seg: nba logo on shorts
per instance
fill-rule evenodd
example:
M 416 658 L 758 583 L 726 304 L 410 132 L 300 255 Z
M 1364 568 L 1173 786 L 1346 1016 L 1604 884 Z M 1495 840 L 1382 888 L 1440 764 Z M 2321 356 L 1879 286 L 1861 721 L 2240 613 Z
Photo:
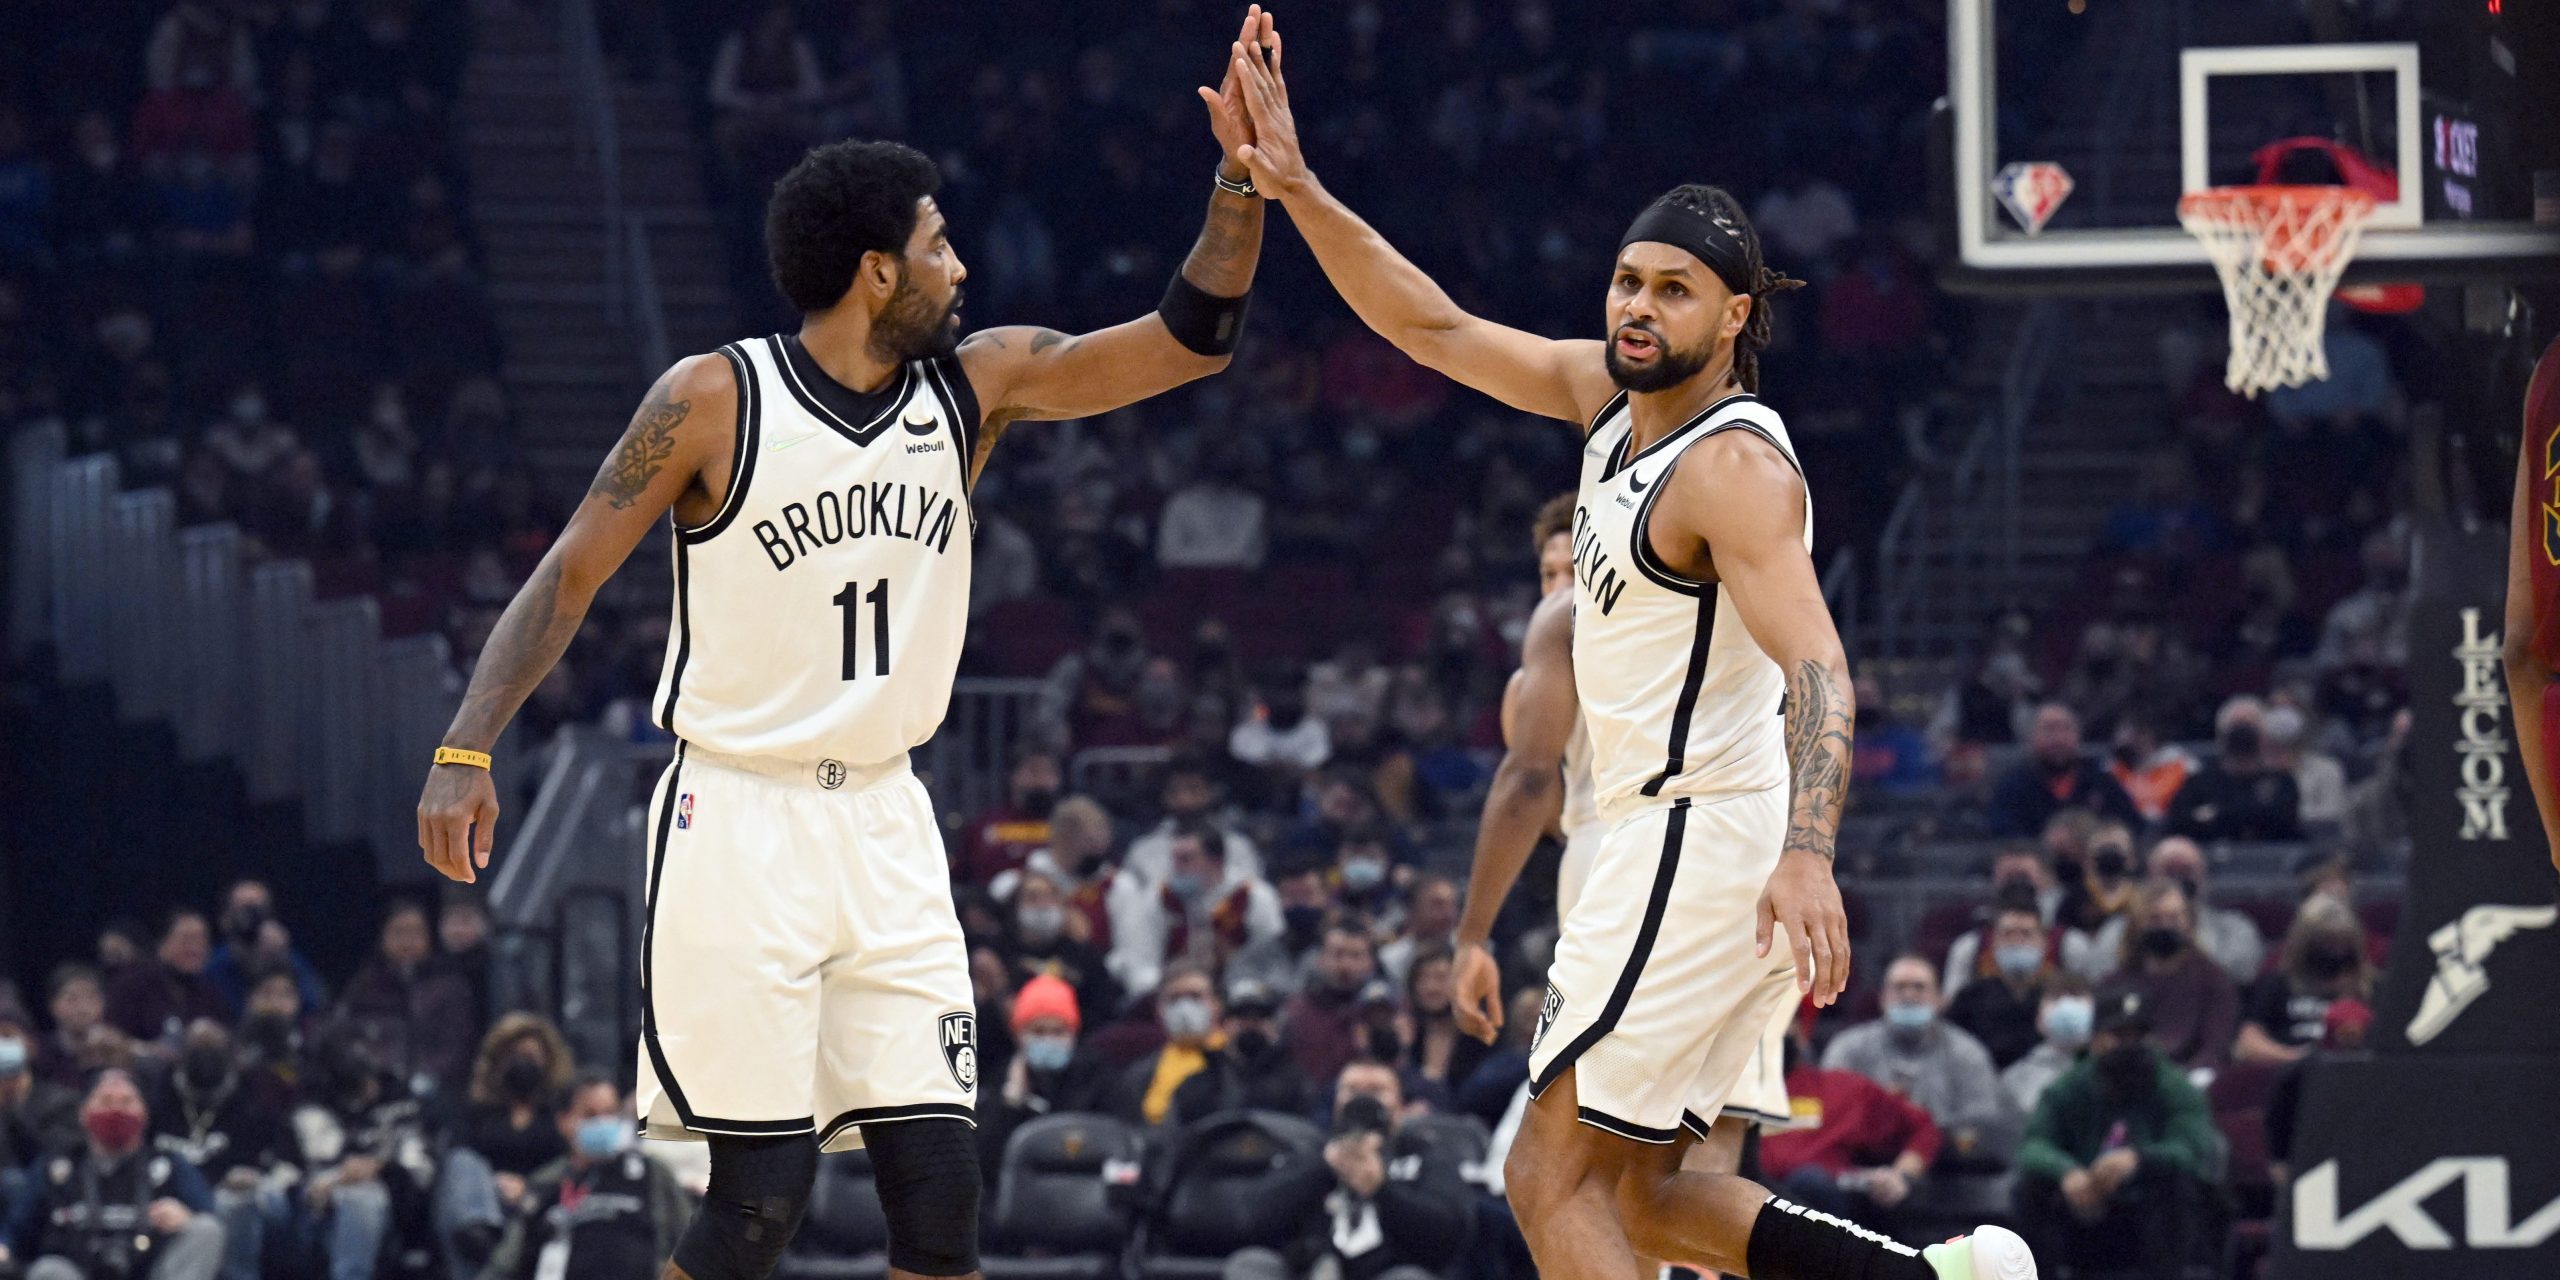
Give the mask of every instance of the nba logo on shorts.
M 674 825 L 679 829 L 690 829 L 695 797 L 690 793 L 680 794 Z
M 1530 1047 L 1534 1053 L 1559 1014 L 1563 1000 L 1562 993 L 1550 982 L 1546 988 Z
M 977 1058 L 975 1046 L 975 1016 L 967 1011 L 942 1014 L 939 1025 L 940 1043 L 950 1071 L 961 1088 L 974 1091 L 977 1085 Z

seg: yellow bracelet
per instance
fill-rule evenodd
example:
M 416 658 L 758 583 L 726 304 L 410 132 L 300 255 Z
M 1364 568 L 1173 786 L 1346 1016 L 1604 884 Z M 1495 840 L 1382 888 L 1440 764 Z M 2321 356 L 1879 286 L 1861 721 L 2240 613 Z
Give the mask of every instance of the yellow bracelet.
M 439 746 L 434 753 L 434 761 L 436 765 L 454 764 L 471 766 L 487 770 L 491 768 L 492 758 L 488 753 L 451 747 Z

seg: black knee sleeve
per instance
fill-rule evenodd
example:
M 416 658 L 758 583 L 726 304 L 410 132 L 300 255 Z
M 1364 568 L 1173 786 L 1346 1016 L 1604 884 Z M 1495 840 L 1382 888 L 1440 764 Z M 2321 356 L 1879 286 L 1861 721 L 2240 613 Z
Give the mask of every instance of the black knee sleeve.
M 944 1116 L 861 1126 L 889 1230 L 888 1265 L 897 1270 L 925 1276 L 962 1276 L 979 1270 L 978 1217 L 981 1181 L 975 1133 L 966 1122 Z
M 703 1204 L 677 1246 L 673 1261 L 692 1280 L 764 1280 L 772 1273 L 805 1214 L 817 1170 L 818 1150 L 813 1134 L 759 1138 L 710 1136 L 711 1170 Z

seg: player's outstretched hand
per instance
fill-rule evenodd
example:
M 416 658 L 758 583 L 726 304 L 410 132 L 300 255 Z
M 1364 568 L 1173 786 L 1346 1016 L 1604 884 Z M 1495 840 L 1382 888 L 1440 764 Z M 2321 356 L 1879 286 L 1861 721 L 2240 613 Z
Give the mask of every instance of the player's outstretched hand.
M 486 769 L 456 763 L 432 766 L 417 811 L 419 841 L 426 863 L 449 879 L 465 883 L 476 883 L 476 871 L 488 867 L 499 809 L 491 773 Z
M 1230 75 L 1236 78 L 1242 91 L 1241 98 L 1255 137 L 1236 153 L 1248 166 L 1255 185 L 1269 198 L 1286 198 L 1306 177 L 1306 169 L 1287 96 L 1282 45 L 1275 27 L 1271 30 L 1267 58 L 1247 57 L 1247 47 L 1241 42 L 1231 48 Z
M 1844 907 L 1828 860 L 1815 853 L 1793 850 L 1783 853 L 1757 904 L 1757 956 L 1769 955 L 1775 934 L 1782 929 L 1791 946 L 1801 992 L 1810 997 L 1818 1008 L 1832 1005 L 1846 987 L 1850 956 Z
M 1255 141 L 1255 133 L 1244 103 L 1242 85 L 1232 53 L 1221 86 L 1215 90 L 1202 86 L 1196 90 L 1208 108 L 1212 131 L 1226 160 L 1242 167 L 1245 163 L 1241 150 Z M 1255 4 L 1249 8 L 1236 42 L 1237 46 L 1266 52 L 1276 50 L 1278 38 L 1271 15 Z
M 1451 1010 L 1456 1026 L 1461 1032 L 1489 1045 L 1493 1043 L 1503 1024 L 1503 1007 L 1498 964 L 1486 944 L 1474 943 L 1459 947 L 1455 957 Z

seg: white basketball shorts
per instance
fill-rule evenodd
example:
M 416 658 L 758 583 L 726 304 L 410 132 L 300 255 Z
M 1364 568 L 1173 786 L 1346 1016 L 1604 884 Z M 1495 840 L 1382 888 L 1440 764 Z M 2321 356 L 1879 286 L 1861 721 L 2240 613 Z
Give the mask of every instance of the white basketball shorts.
M 1782 787 L 1740 795 L 1675 801 L 1632 811 L 1600 834 L 1565 913 L 1531 1054 L 1533 1096 L 1573 1068 L 1579 1120 L 1650 1144 L 1673 1142 L 1683 1129 L 1703 1138 L 1711 1118 L 1727 1113 L 1776 1127 L 1789 1119 L 1780 1046 L 1798 995 L 1790 946 L 1781 936 L 1766 957 L 1756 956 L 1756 906 L 1782 846 L 1789 793 Z
M 816 1133 L 827 1151 L 860 1146 L 859 1125 L 931 1117 L 973 1120 L 978 1042 L 965 945 L 952 903 L 944 846 L 930 801 L 904 759 L 863 769 L 836 761 L 790 762 L 722 756 L 681 744 L 652 799 L 646 916 L 641 955 L 644 1020 L 636 1103 L 648 1136 L 671 1139 Z

